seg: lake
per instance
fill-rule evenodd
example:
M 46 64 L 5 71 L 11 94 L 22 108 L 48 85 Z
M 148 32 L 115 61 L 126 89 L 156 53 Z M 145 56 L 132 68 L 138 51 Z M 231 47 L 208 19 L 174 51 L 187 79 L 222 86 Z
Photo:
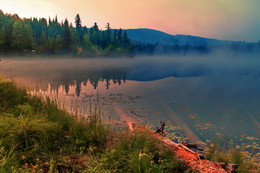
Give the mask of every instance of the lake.
M 162 57 L 108 58 L 83 59 L 73 57 L 69 58 L 2 58 L 0 65 L 0 76 L 14 80 L 19 84 L 27 87 L 29 91 L 57 99 L 59 104 L 70 112 L 89 116 L 92 102 L 97 102 L 101 105 L 106 119 L 119 124 L 123 121 L 133 121 L 141 124 L 159 126 L 159 121 L 166 121 L 169 128 L 177 129 L 177 135 L 183 135 L 193 142 L 213 140 L 220 136 L 224 136 L 229 140 L 233 140 L 237 145 L 243 142 L 255 145 L 259 144 L 260 96 L 260 60 L 257 55 L 247 54 L 238 56 L 223 54 L 204 56 L 186 56 L 176 57 L 166 56 Z

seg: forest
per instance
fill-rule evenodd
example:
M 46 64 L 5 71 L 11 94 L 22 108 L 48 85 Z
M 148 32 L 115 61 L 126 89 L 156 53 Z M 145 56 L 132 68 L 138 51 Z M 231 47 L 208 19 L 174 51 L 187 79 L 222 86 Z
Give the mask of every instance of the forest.
M 67 19 L 59 21 L 57 15 L 54 19 L 36 18 L 21 18 L 16 14 L 8 14 L 0 10 L 0 55 L 7 55 L 11 56 L 16 55 L 40 55 L 40 56 L 44 55 L 48 56 L 53 55 L 72 55 L 80 57 L 132 57 L 136 55 L 183 55 L 193 53 L 204 54 L 208 54 L 212 52 L 221 50 L 235 52 L 260 52 L 260 42 L 252 43 L 237 41 L 224 41 L 220 44 L 211 44 L 203 43 L 195 45 L 189 44 L 180 44 L 170 45 L 159 43 L 140 42 L 132 40 L 128 37 L 127 31 L 122 29 L 112 29 L 109 22 L 105 27 L 105 30 L 100 29 L 97 23 L 95 23 L 90 27 L 82 26 L 82 22 L 79 14 L 76 15 L 74 23 L 70 23 Z
M 38 18 L 25 18 L 21 19 L 17 14 L 5 14 L 0 9 L 0 52 L 8 55 L 19 54 L 17 55 L 30 54 L 50 55 L 59 54 L 69 54 L 87 56 L 91 57 L 94 56 L 103 56 L 122 55 L 129 56 L 133 54 L 133 45 L 128 37 L 127 33 L 121 29 L 114 29 L 112 30 L 108 22 L 106 26 L 106 30 L 100 30 L 98 25 L 96 22 L 90 29 L 83 25 L 82 27 L 80 15 L 78 13 L 75 18 L 75 27 L 66 19 L 63 21 L 59 22 L 57 16 L 53 19 L 49 18 L 48 21 L 44 18 L 36 19 Z

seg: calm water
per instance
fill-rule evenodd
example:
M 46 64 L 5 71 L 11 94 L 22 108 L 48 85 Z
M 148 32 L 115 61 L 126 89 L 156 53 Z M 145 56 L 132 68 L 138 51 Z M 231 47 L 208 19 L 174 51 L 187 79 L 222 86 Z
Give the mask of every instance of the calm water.
M 17 82 L 25 86 L 31 91 L 54 97 L 69 111 L 73 112 L 77 112 L 83 115 L 89 115 L 89 102 L 97 100 L 102 106 L 107 119 L 119 120 L 117 122 L 130 120 L 145 124 L 159 125 L 159 121 L 169 121 L 168 124 L 172 124 L 181 128 L 184 135 L 194 142 L 199 140 L 203 141 L 214 139 L 216 135 L 224 135 L 238 143 L 242 140 L 242 142 L 254 142 L 259 143 L 258 139 L 259 135 L 260 105 L 260 59 L 252 55 L 248 55 L 237 57 L 218 55 L 217 56 L 197 57 L 193 56 L 175 57 L 143 57 L 130 59 L 77 59 L 73 58 L 59 59 L 43 59 L 39 58 L 31 59 L 22 58 L 3 59 L 0 63 L 0 74 L 6 78 L 14 79 Z

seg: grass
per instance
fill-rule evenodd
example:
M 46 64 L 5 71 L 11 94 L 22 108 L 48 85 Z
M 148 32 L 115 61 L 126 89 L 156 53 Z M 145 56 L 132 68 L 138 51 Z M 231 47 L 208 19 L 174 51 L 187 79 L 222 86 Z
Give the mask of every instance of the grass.
M 75 119 L 65 111 L 58 109 L 56 104 L 49 100 L 43 101 L 39 98 L 35 97 L 31 97 L 27 94 L 25 89 L 17 87 L 14 82 L 6 81 L 0 81 L 0 138 L 1 160 L 0 165 L 1 169 L 5 169 L 10 168 L 10 173 L 12 171 L 7 161 L 10 163 L 11 156 L 15 155 L 16 160 L 13 161 L 12 166 L 21 166 L 21 163 L 25 162 L 30 165 L 35 163 L 35 159 L 42 156 L 46 162 L 50 162 L 52 155 L 56 157 L 56 162 L 62 162 L 62 156 L 71 155 L 77 153 L 87 153 L 90 146 L 94 146 L 98 148 L 102 148 L 109 130 L 102 122 L 97 114 L 91 118 L 89 122 L 85 123 L 82 123 Z M 23 155 L 26 159 L 26 161 L 22 160 Z M 48 158 L 44 156 L 49 155 Z
M 151 172 L 182 172 L 188 169 L 187 166 L 174 157 L 172 151 L 164 149 L 159 141 L 156 141 L 144 133 L 117 132 L 110 130 L 113 129 L 103 123 L 101 109 L 97 106 L 93 106 L 89 117 L 87 121 L 80 121 L 65 111 L 58 108 L 57 104 L 49 99 L 44 100 L 35 96 L 29 96 L 24 88 L 19 87 L 13 82 L 0 80 L 0 172 L 68 172 Z
M 44 172 L 48 173 L 57 172 L 95 172 L 107 173 L 130 172 L 137 173 L 192 172 L 187 165 L 178 159 L 174 154 L 172 150 L 168 149 L 159 141 L 153 138 L 146 132 L 141 130 L 132 132 L 128 131 L 116 131 L 112 128 L 104 124 L 102 120 L 102 114 L 99 106 L 91 106 L 90 116 L 87 121 L 82 121 L 76 118 L 65 111 L 58 108 L 57 104 L 49 99 L 42 100 L 41 98 L 34 96 L 29 96 L 24 88 L 19 87 L 13 82 L 0 80 L 0 172 L 6 173 L 17 172 L 25 173 L 32 172 Z M 239 164 L 239 172 L 248 172 L 251 170 L 259 170 L 259 166 L 256 159 L 241 148 L 238 147 L 225 150 L 216 144 L 211 144 L 207 149 L 205 154 L 207 158 L 213 161 Z
M 205 152 L 206 159 L 217 162 L 228 163 L 238 164 L 238 172 L 241 173 L 249 173 L 253 171 L 251 170 L 259 171 L 260 169 L 259 160 L 259 156 L 250 154 L 249 152 L 245 151 L 243 147 L 238 146 L 227 149 L 221 147 L 219 144 L 215 143 L 216 144 L 210 144 L 207 148 Z
M 145 132 L 141 131 L 137 131 L 130 133 L 127 131 L 123 132 L 120 132 L 113 137 L 111 137 L 112 140 L 106 145 L 108 145 L 106 150 L 98 156 L 94 155 L 90 158 L 92 164 L 90 164 L 88 170 L 91 172 L 99 171 L 104 172 L 123 172 L 146 173 L 151 173 L 156 172 L 160 173 L 167 172 L 183 172 L 188 169 L 188 166 L 178 159 L 174 155 L 173 151 L 162 146 L 162 143 L 156 139 L 153 138 Z

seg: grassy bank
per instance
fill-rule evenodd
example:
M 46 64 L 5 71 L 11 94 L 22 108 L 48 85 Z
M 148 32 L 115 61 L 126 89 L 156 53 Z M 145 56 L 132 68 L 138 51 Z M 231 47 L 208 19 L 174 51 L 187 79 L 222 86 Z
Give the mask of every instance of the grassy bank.
M 174 153 L 170 150 L 163 147 L 160 141 L 155 140 L 145 133 L 139 132 L 130 133 L 127 131 L 116 132 L 111 130 L 112 128 L 104 124 L 98 111 L 91 116 L 88 121 L 80 122 L 64 111 L 57 108 L 57 106 L 51 100 L 43 101 L 39 98 L 29 96 L 24 88 L 18 87 L 15 83 L 1 80 L 0 83 L 0 172 L 98 172 L 182 172 L 190 170 L 187 166 L 177 158 L 174 157 Z
M 204 155 L 205 154 L 206 159 L 216 162 L 225 163 L 232 163 L 238 165 L 237 171 L 240 173 L 260 172 L 260 167 L 259 160 L 260 162 L 260 157 L 259 153 L 257 153 L 253 154 L 246 150 L 244 146 L 238 146 L 231 145 L 231 147 L 225 148 L 220 145 L 216 142 L 211 144 L 206 148 Z

